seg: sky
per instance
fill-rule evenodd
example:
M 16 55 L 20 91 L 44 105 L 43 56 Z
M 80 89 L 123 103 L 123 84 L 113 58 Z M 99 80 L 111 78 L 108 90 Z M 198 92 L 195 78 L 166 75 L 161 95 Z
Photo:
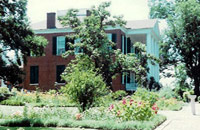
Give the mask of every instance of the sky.
M 96 5 L 96 6 L 103 2 L 107 1 L 111 1 L 111 6 L 109 7 L 109 11 L 110 11 L 112 15 L 124 15 L 124 20 L 139 20 L 148 19 L 149 10 L 148 5 L 148 0 L 28 0 L 27 11 L 27 13 L 31 23 L 35 23 L 46 19 L 46 13 L 49 12 L 57 12 L 57 10 L 64 10 L 72 8 L 78 8 L 76 9 L 83 8 L 91 8 L 91 6 Z

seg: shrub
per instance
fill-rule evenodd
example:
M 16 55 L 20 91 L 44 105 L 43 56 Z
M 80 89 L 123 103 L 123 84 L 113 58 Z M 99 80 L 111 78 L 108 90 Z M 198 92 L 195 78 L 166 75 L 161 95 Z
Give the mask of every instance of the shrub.
M 4 118 L 3 117 L 3 114 L 1 110 L 0 111 L 0 119 Z
M 36 103 L 40 103 L 41 101 L 39 93 L 40 93 L 40 90 L 37 86 L 35 94 L 36 98 Z
M 197 100 L 200 104 L 200 95 L 197 99 Z
M 67 82 L 66 86 L 62 88 L 70 97 L 72 100 L 73 101 L 77 103 L 80 111 L 84 111 L 89 108 L 93 107 L 95 105 L 95 101 L 100 97 L 106 94 L 107 93 L 107 89 L 105 84 L 102 78 L 102 76 L 97 74 L 94 70 L 94 66 L 92 62 L 86 57 L 80 57 L 74 61 L 76 61 L 76 63 L 71 62 L 69 66 L 65 71 L 65 72 L 62 76 L 63 79 Z M 88 66 L 89 64 L 90 66 L 90 67 Z
M 122 90 L 118 90 L 118 91 L 112 93 L 112 98 L 115 100 L 120 100 L 126 96 L 127 96 L 127 95 L 126 91 Z
M 155 92 L 148 91 L 147 89 L 143 88 L 137 88 L 136 92 L 134 93 L 132 97 L 134 98 L 132 99 L 142 100 L 150 103 L 150 106 L 153 106 L 158 99 L 159 97 L 157 93 Z
M 21 101 L 21 98 L 17 96 L 13 96 L 7 99 L 8 100 L 3 100 L 0 104 L 5 105 L 18 106 L 24 106 L 25 105 L 25 101 L 24 103 L 22 99 Z
M 176 93 L 169 87 L 164 87 L 160 89 L 159 93 L 159 97 L 161 98 L 165 97 L 163 98 L 168 99 L 175 97 L 177 97 Z
M 179 110 L 182 108 L 183 104 L 183 102 L 179 101 L 175 98 L 171 98 L 167 99 L 163 97 L 164 98 L 160 98 L 156 103 L 158 105 L 159 109 L 164 110 L 176 110 L 174 111 Z
M 11 96 L 12 96 L 12 95 L 7 87 L 0 87 L 0 102 L 7 99 Z
M 48 94 L 53 95 L 54 95 L 58 92 L 56 90 L 52 89 L 48 91 Z
M 122 99 L 124 100 L 117 102 L 119 103 L 113 104 L 111 105 L 109 109 L 116 117 L 124 121 L 132 121 L 130 120 L 142 121 L 151 119 L 154 115 L 155 114 L 157 114 L 157 111 L 158 109 L 155 104 L 151 107 L 150 103 L 145 101 L 135 101 L 132 99 Z
M 9 89 L 6 87 L 0 87 L 0 93 L 3 94 L 10 94 Z

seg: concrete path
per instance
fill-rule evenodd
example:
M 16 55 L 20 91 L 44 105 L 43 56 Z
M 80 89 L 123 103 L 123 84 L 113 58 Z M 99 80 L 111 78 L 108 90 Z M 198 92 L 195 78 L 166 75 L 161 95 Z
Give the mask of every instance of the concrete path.
M 190 104 L 186 104 L 181 111 L 159 111 L 159 114 L 165 115 L 167 118 L 167 120 L 157 128 L 154 130 L 200 130 L 200 104 L 198 103 L 196 103 L 195 106 L 196 110 L 196 114 L 194 116 L 191 111 L 191 107 Z

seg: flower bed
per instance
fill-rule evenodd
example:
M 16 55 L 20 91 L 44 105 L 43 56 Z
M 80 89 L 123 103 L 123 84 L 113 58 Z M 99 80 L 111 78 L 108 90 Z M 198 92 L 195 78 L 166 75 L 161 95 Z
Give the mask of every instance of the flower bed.
M 144 121 L 129 121 L 121 120 L 111 113 L 109 109 L 107 108 L 93 108 L 88 110 L 83 113 L 78 113 L 78 111 L 71 111 L 61 108 L 51 108 L 47 107 L 43 108 L 37 108 L 25 107 L 23 112 L 18 111 L 10 115 L 4 115 L 2 119 L 0 121 L 0 125 L 3 126 L 34 127 L 73 127 L 86 128 L 107 129 L 153 129 L 167 119 L 164 116 L 155 114 L 154 115 L 151 119 L 152 120 Z
M 31 92 L 27 93 L 15 92 L 15 95 L 10 97 L 7 99 L 0 102 L 1 105 L 19 106 L 24 106 L 26 104 L 31 104 L 32 106 L 41 107 L 45 106 L 58 107 L 70 107 L 75 106 L 75 104 L 70 102 L 69 98 L 67 96 L 59 94 L 53 93 L 45 93 Z

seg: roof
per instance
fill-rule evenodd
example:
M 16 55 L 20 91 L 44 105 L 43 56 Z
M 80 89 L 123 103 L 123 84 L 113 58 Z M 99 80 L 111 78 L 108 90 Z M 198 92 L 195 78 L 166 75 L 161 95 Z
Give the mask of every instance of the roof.
M 157 21 L 156 19 L 148 19 L 146 20 L 141 20 L 127 21 L 126 27 L 128 28 L 135 29 L 140 29 L 153 28 L 155 25 Z
M 156 19 L 149 19 L 145 20 L 141 20 L 127 21 L 126 28 L 137 29 L 142 29 L 153 28 L 155 25 L 157 21 Z M 45 19 L 44 21 L 40 21 L 40 22 L 32 24 L 31 27 L 33 30 L 47 29 L 47 25 L 46 25 L 47 23 Z M 56 22 L 56 28 L 64 28 L 57 19 Z M 81 19 L 83 19 L 82 17 Z

